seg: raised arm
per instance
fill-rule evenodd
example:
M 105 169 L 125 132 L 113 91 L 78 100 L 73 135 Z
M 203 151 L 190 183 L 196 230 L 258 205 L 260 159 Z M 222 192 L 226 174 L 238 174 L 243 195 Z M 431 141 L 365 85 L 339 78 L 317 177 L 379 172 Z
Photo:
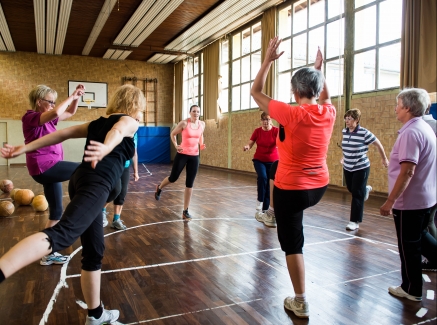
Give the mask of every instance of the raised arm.
M 4 148 L 1 148 L 1 153 L 3 158 L 13 158 L 25 153 L 28 152 L 34 151 L 40 148 L 60 143 L 68 139 L 75 138 L 85 138 L 87 135 L 89 122 L 81 125 L 72 126 L 68 128 L 62 129 L 49 134 L 25 145 L 13 146 L 6 144 Z
M 177 126 L 173 129 L 170 135 L 171 140 L 177 151 L 181 153 L 183 150 L 177 142 L 177 135 L 180 134 L 187 125 L 187 123 L 184 119 L 183 121 L 180 121 Z
M 325 78 L 322 91 L 319 96 L 319 103 L 320 105 L 327 104 L 331 104 L 330 96 Z M 316 59 L 316 60 L 314 64 L 314 68 L 317 70 L 321 71 L 323 74 L 322 66 L 323 68 L 323 56 L 319 47 L 317 52 Z
M 381 157 L 382 162 L 383 166 L 387 168 L 389 164 L 389 162 L 386 155 L 383 147 L 379 140 L 380 139 L 376 139 L 372 144 L 376 146 Z
M 85 89 L 83 85 L 78 85 L 74 92 L 65 100 L 51 110 L 42 113 L 40 117 L 40 125 L 44 124 L 57 118 L 61 121 L 69 118 L 76 113 L 78 107 L 79 99 L 84 93 Z
M 272 63 L 281 56 L 284 52 L 277 54 L 277 50 L 282 40 L 280 40 L 277 36 L 270 40 L 268 47 L 266 51 L 264 60 L 251 88 L 251 95 L 262 111 L 268 113 L 268 108 L 271 98 L 262 92 L 265 84 L 266 79 Z

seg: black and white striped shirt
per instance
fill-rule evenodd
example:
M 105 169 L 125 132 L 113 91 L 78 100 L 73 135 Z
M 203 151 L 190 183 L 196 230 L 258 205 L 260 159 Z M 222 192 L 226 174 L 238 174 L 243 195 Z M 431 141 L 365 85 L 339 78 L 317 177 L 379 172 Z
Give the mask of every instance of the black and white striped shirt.
M 342 142 L 342 146 L 344 161 L 343 168 L 348 171 L 354 171 L 366 168 L 370 166 L 370 162 L 367 156 L 368 146 L 372 143 L 377 140 L 373 133 L 357 124 L 357 126 L 354 131 L 350 132 L 349 128 L 344 128 L 342 131 L 343 137 Z

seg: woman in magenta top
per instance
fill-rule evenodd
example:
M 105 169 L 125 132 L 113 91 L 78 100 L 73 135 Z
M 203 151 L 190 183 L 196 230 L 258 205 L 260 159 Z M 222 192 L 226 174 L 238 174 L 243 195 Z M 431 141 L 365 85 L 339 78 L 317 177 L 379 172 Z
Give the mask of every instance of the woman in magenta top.
M 183 220 L 190 220 L 191 216 L 188 211 L 192 193 L 192 189 L 199 165 L 199 144 L 200 146 L 200 151 L 206 148 L 203 137 L 203 132 L 205 127 L 205 123 L 199 120 L 200 114 L 200 108 L 196 105 L 192 105 L 190 108 L 190 118 L 179 122 L 175 129 L 171 133 L 171 139 L 177 151 L 170 176 L 165 178 L 156 188 L 155 197 L 156 201 L 160 199 L 161 192 L 164 187 L 171 183 L 174 183 L 179 177 L 184 167 L 186 166 L 186 186 L 184 194 L 184 208 L 182 216 Z M 182 133 L 182 141 L 179 146 L 177 142 L 177 134 Z
M 62 186 L 61 182 L 69 180 L 72 174 L 79 164 L 74 162 L 63 161 L 63 154 L 62 143 L 45 147 L 26 153 L 26 163 L 30 176 L 37 182 L 43 185 L 45 195 L 49 205 L 49 218 L 44 228 L 49 228 L 58 223 L 61 218 L 63 210 L 62 200 L 63 196 Z M 78 100 L 83 94 L 85 90 L 84 85 L 78 85 L 76 89 L 71 96 L 56 106 L 57 92 L 54 90 L 44 85 L 37 85 L 29 94 L 29 100 L 31 109 L 26 112 L 22 119 L 23 134 L 25 139 L 25 145 L 46 135 L 56 131 L 56 126 L 58 122 L 71 117 L 76 113 L 78 105 Z M 40 265 L 63 264 L 68 260 L 68 257 L 63 256 L 56 252 L 44 257 L 40 260 Z
M 256 208 L 258 214 L 268 210 L 270 202 L 270 191 L 269 180 L 270 170 L 273 162 L 279 159 L 278 150 L 277 151 L 276 140 L 279 129 L 272 125 L 270 117 L 267 113 L 263 112 L 261 116 L 262 127 L 256 128 L 253 133 L 248 143 L 244 146 L 243 151 L 249 151 L 256 142 L 257 147 L 252 161 L 257 174 L 257 201 Z

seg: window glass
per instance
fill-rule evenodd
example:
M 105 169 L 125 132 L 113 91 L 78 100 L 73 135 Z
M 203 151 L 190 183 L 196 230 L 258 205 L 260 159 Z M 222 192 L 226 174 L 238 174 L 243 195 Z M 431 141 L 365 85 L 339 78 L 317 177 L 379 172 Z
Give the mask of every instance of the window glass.
M 261 49 L 261 22 L 259 22 L 252 27 L 252 51 L 255 51 Z
M 340 56 L 344 54 L 344 18 L 330 23 L 327 26 L 327 40 L 326 59 Z
M 301 0 L 293 4 L 293 14 L 294 12 L 293 19 L 293 34 L 299 33 L 307 28 L 307 0 Z
M 241 83 L 240 82 L 240 60 L 237 60 L 233 62 L 232 67 L 232 83 L 233 85 Z
M 279 11 L 278 14 L 278 34 L 281 39 L 287 37 L 291 36 L 291 6 L 287 6 Z
M 250 107 L 250 83 L 246 83 L 241 86 L 241 108 L 242 110 L 251 108 Z
M 232 110 L 235 111 L 240 110 L 240 86 L 237 86 L 232 88 Z
M 228 112 L 228 88 L 223 88 L 220 94 L 219 101 L 219 106 L 221 110 L 222 113 Z
M 374 2 L 376 0 L 355 0 L 355 7 L 356 9 L 361 7 L 367 4 Z
M 378 87 L 379 89 L 395 87 L 400 87 L 400 67 L 401 63 L 400 59 L 401 49 L 401 43 L 397 43 L 392 45 L 384 47 L 379 49 L 379 81 Z
M 223 87 L 227 87 L 229 83 L 229 68 L 228 64 L 222 64 L 220 68 L 220 74 L 222 77 L 222 83 Z
M 320 48 L 323 54 L 324 48 L 324 26 L 318 28 L 314 29 L 309 32 L 308 56 L 308 63 L 314 63 L 317 55 L 318 48 Z
M 251 63 L 251 80 L 254 80 L 261 66 L 261 52 L 259 51 L 251 55 L 252 58 Z
M 376 45 L 376 6 L 370 7 L 355 13 L 355 50 L 357 50 Z
M 343 94 L 343 84 L 344 68 L 344 64 L 343 59 L 338 60 L 330 61 L 326 63 L 326 81 L 329 87 L 330 96 L 337 96 Z
M 344 4 L 342 0 L 328 0 L 328 19 L 329 19 L 344 13 Z
M 233 36 L 233 40 L 232 47 L 233 45 L 232 52 L 232 58 L 234 59 L 241 56 L 241 43 L 240 45 L 241 37 L 241 33 L 239 33 Z
M 379 18 L 379 43 L 382 43 L 402 38 L 401 37 L 402 15 L 402 0 L 388 0 L 380 3 Z
M 290 73 L 288 72 L 286 73 L 279 74 L 278 78 L 277 89 L 278 94 L 277 95 L 278 100 L 283 102 L 288 103 L 290 102 L 291 90 L 291 80 Z
M 250 65 L 250 56 L 246 56 L 241 59 L 241 82 L 245 82 L 250 81 L 251 78 L 250 73 L 251 72 Z
M 308 34 L 304 33 L 300 35 L 293 38 L 293 68 L 294 68 L 306 65 L 307 42 L 307 35 Z
M 251 35 L 250 28 L 246 29 L 242 32 L 242 51 L 241 55 L 245 55 L 249 53 L 250 53 L 251 45 Z
M 311 27 L 315 26 L 324 22 L 325 18 L 325 1 L 323 0 L 312 0 L 314 1 L 310 1 L 309 20 L 309 27 Z
M 291 68 L 291 39 L 287 39 L 282 41 L 279 47 L 279 53 L 283 51 L 284 51 L 284 54 L 277 60 L 278 64 L 277 62 L 278 71 L 282 71 L 287 70 Z
M 375 50 L 371 50 L 366 52 L 360 53 L 355 55 L 354 60 L 354 82 L 353 91 L 356 92 L 370 91 L 375 89 Z
M 221 62 L 223 63 L 229 61 L 229 43 L 226 39 L 226 41 L 222 41 L 221 52 Z

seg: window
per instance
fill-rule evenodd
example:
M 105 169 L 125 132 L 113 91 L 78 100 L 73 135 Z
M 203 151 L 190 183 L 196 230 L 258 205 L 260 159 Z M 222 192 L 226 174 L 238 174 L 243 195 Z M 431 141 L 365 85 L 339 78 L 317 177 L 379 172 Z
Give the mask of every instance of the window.
M 220 74 L 221 78 L 219 78 L 219 104 L 220 112 L 223 113 L 228 112 L 229 98 L 228 99 L 229 87 L 229 42 L 228 38 L 221 41 L 220 48 Z
M 331 96 L 343 95 L 344 42 L 344 15 L 343 0 L 300 0 L 279 9 L 278 14 L 278 33 L 282 41 L 279 51 L 284 51 L 277 64 L 277 97 L 279 101 L 290 102 L 294 101 L 291 91 L 291 76 L 300 68 L 313 66 L 318 48 L 322 51 L 325 61 L 324 72 L 329 88 Z
M 183 82 L 183 105 L 182 118 L 185 119 L 189 117 L 189 110 L 192 105 L 199 105 L 201 115 L 203 115 L 203 109 L 202 105 L 203 101 L 203 55 L 202 53 L 199 55 L 194 57 L 190 57 L 186 59 L 184 63 Z
M 230 63 L 232 68 L 231 81 L 232 111 L 245 110 L 258 107 L 250 94 L 250 90 L 254 79 L 261 66 L 261 22 L 257 22 L 251 26 L 237 33 L 233 34 L 231 39 L 232 45 L 232 59 Z M 229 50 L 229 42 L 225 40 L 222 44 L 222 51 L 221 74 L 223 78 L 223 86 L 222 97 L 227 86 L 227 75 L 224 71 L 228 66 L 229 59 L 223 55 Z M 220 100 L 221 104 L 222 112 L 229 110 Z
M 402 0 L 355 0 L 355 8 L 354 12 L 355 18 L 354 66 L 354 73 L 353 92 L 360 92 L 399 87 L 400 83 L 400 61 L 401 45 L 400 40 L 401 34 Z

